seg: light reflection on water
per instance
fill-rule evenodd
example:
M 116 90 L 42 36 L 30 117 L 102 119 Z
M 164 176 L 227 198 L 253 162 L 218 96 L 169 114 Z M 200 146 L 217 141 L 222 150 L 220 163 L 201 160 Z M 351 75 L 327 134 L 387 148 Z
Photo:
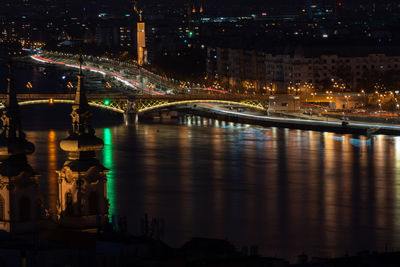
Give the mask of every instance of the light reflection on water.
M 117 215 L 116 210 L 116 203 L 115 180 L 115 170 L 113 154 L 113 146 L 111 129 L 106 127 L 103 131 L 103 135 L 104 147 L 102 151 L 103 160 L 102 163 L 105 167 L 109 169 L 109 171 L 107 174 L 107 195 L 109 202 L 109 219 L 112 220 L 112 216 Z
M 292 258 L 303 252 L 316 256 L 338 256 L 364 249 L 376 249 L 383 250 L 386 246 L 400 248 L 400 137 L 378 136 L 372 139 L 350 135 L 238 125 L 215 120 L 191 119 L 186 122 L 182 119 L 179 124 L 150 124 L 142 123 L 137 126 L 116 126 L 97 130 L 98 136 L 102 137 L 105 143 L 104 150 L 97 156 L 110 171 L 108 175 L 108 188 L 111 214 L 127 216 L 129 230 L 133 233 L 140 233 L 140 218 L 147 212 L 149 216 L 163 218 L 166 223 L 165 240 L 173 246 L 179 246 L 194 236 L 226 238 L 239 247 L 246 245 L 258 245 L 263 255 Z M 58 149 L 56 154 L 54 148 L 59 145 L 53 139 L 65 137 L 65 132 L 51 131 L 27 131 L 28 138 L 36 144 L 37 152 L 29 158 L 33 167 L 45 177 L 44 181 L 54 180 L 48 172 L 61 167 L 66 155 Z M 50 186 L 44 192 L 53 192 Z
M 58 197 L 57 173 L 56 175 L 55 171 L 59 168 L 58 164 L 58 148 L 59 150 L 56 132 L 53 130 L 48 131 L 48 146 L 47 144 L 48 152 L 48 167 L 47 165 L 48 170 L 46 175 L 47 177 L 48 191 L 47 195 L 48 197 L 48 201 L 49 205 L 47 205 L 50 214 L 56 214 L 56 205 Z

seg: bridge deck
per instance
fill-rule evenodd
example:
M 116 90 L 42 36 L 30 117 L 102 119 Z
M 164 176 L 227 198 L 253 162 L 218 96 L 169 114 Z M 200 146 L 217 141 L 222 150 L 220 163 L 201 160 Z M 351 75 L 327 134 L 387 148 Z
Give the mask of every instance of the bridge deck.
M 150 95 L 142 94 L 144 95 L 121 94 L 87 94 L 87 98 L 90 100 L 95 100 L 108 98 L 116 100 L 128 100 L 126 99 L 135 100 L 199 100 L 230 100 L 234 101 L 245 100 L 257 100 L 261 101 L 264 100 L 268 100 L 268 96 L 262 95 L 241 95 L 237 94 L 233 95 L 207 94 L 198 94 L 194 95 L 190 94 L 172 95 Z M 74 99 L 74 94 L 17 94 L 17 98 L 21 100 L 27 100 L 50 99 L 50 98 L 57 99 L 61 99 L 70 100 Z M 5 94 L 0 94 L 0 99 L 4 99 L 8 96 Z

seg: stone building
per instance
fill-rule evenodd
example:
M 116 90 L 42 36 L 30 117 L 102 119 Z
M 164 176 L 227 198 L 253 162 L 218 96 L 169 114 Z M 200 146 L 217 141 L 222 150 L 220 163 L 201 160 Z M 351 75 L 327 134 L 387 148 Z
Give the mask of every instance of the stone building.
M 81 66 L 78 76 L 78 84 L 74 103 L 71 114 L 72 122 L 72 128 L 68 137 L 60 142 L 61 149 L 68 152 L 68 159 L 64 164 L 61 170 L 57 171 L 58 177 L 58 218 L 61 224 L 68 227 L 85 228 L 91 228 L 100 226 L 108 221 L 107 179 L 106 175 L 108 171 L 96 158 L 95 151 L 101 150 L 104 145 L 103 141 L 99 138 L 95 136 L 95 132 L 91 125 L 90 120 L 91 115 L 83 84 L 83 75 Z M 80 59 L 80 65 L 82 66 L 82 59 Z
M 386 86 L 389 90 L 394 89 L 397 75 L 400 71 L 400 47 L 365 45 L 338 45 L 330 44 L 308 45 L 304 44 L 265 48 L 262 52 L 258 51 L 217 47 L 215 48 L 209 47 L 207 53 L 207 76 L 220 82 L 222 86 L 228 89 L 245 93 L 291 93 L 295 88 L 297 92 L 303 91 L 318 90 L 354 91 L 364 89 L 370 85 Z M 388 78 L 388 83 L 384 84 L 382 77 L 387 77 L 387 73 L 395 79 Z
M 207 55 L 207 76 L 212 79 L 216 79 L 220 82 L 222 86 L 236 92 L 249 93 L 256 92 L 260 92 L 263 87 L 266 86 L 265 65 L 265 57 L 264 53 L 253 50 L 246 50 L 226 48 L 208 48 Z
M 32 168 L 27 161 L 26 155 L 30 154 L 34 152 L 34 145 L 26 140 L 24 132 L 22 131 L 19 107 L 13 86 L 11 71 L 11 64 L 9 64 L 10 75 L 8 79 L 7 98 L 1 119 L 2 123 L 2 128 L 0 136 L 0 230 L 13 233 L 20 233 L 31 232 L 37 230 L 39 226 L 39 222 L 44 216 L 44 209 L 43 200 L 40 194 L 38 184 L 38 174 L 34 172 Z
M 265 61 L 266 67 L 266 80 L 271 83 L 277 85 L 281 90 L 285 90 L 290 87 L 294 87 L 304 91 L 311 88 L 306 85 L 313 85 L 313 88 L 322 90 L 337 89 L 338 92 L 341 86 L 343 91 L 363 89 L 363 80 L 365 81 L 370 73 L 382 73 L 386 71 L 400 71 L 400 53 L 396 53 L 396 49 L 391 50 L 382 48 L 376 49 L 369 47 L 345 47 L 339 48 L 328 46 L 296 46 L 291 47 L 280 53 L 266 53 Z

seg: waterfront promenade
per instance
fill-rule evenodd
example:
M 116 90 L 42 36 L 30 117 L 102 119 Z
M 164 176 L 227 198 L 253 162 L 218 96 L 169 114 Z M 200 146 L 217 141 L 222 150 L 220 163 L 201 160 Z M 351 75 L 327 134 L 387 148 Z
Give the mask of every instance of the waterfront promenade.
M 364 122 L 349 120 L 343 120 L 335 118 L 324 117 L 307 118 L 297 113 L 278 113 L 267 115 L 261 115 L 253 113 L 243 112 L 237 112 L 221 108 L 215 106 L 210 109 L 199 109 L 195 111 L 198 115 L 211 116 L 221 119 L 237 122 L 257 125 L 306 130 L 323 131 L 347 134 L 360 134 L 369 136 L 373 134 L 400 135 L 400 125 L 374 122 Z M 300 116 L 300 118 L 296 118 L 296 116 Z

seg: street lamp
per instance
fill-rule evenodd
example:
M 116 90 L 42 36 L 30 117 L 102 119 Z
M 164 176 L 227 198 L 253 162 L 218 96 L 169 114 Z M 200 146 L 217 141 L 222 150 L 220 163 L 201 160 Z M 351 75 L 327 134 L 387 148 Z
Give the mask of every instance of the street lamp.
M 71 98 L 72 90 L 73 86 L 71 82 L 68 82 L 67 87 L 68 89 L 69 87 L 69 93 Z
M 26 85 L 26 89 L 27 87 L 29 94 L 28 92 L 30 98 L 30 91 L 33 87 L 31 83 L 32 82 L 28 82 Z
M 340 86 L 341 91 L 343 94 L 345 87 L 346 89 L 346 86 L 343 82 Z
M 381 99 L 378 99 L 378 104 L 379 114 L 381 111 L 381 107 L 382 107 L 381 103 Z
M 288 94 L 290 94 L 292 93 L 290 92 L 295 90 L 295 87 L 293 86 L 288 86 Z
M 347 96 L 345 96 L 346 104 L 346 109 L 348 109 L 348 104 L 350 96 L 345 95 Z

